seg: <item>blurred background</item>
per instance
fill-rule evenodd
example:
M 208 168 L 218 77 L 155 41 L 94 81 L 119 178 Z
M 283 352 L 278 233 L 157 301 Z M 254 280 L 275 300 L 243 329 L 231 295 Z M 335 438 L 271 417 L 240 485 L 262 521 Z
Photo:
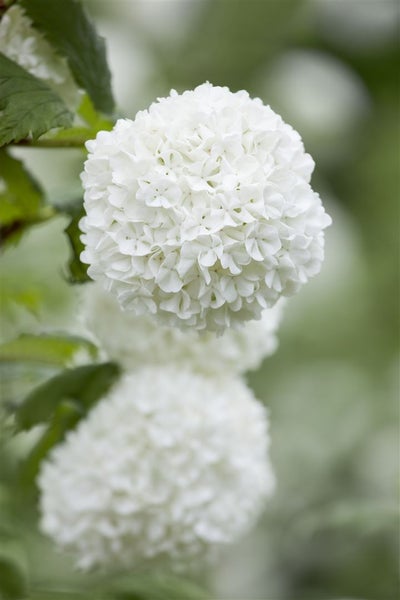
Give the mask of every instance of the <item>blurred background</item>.
M 399 74 L 399 2 L 392 0 L 101 0 L 86 0 L 87 8 L 106 40 L 120 116 L 134 117 L 135 113 L 172 88 L 182 91 L 206 81 L 258 96 L 298 130 L 317 164 L 313 181 L 334 221 L 326 236 L 326 260 L 321 275 L 290 301 L 280 333 L 279 351 L 247 378 L 258 398 L 270 408 L 272 452 L 279 487 L 256 530 L 227 552 L 222 562 L 199 579 L 212 590 L 213 598 L 224 600 L 394 600 L 398 597 L 399 483 L 399 454 L 398 203 L 400 187 Z M 70 252 L 63 230 L 67 223 L 62 217 L 32 229 L 17 247 L 10 247 L 2 254 L 0 268 L 3 341 L 19 333 L 67 329 L 79 332 L 76 315 L 77 291 L 65 282 L 65 266 Z M 24 158 L 53 201 L 58 203 L 80 194 L 79 177 L 84 156 L 79 150 L 18 149 L 14 154 Z M 38 581 L 80 581 L 66 559 L 55 555 L 51 546 L 37 534 L 29 510 L 18 526 L 24 529 L 26 557 Z M 4 453 L 0 502 L 6 511 L 15 503 L 6 486 L 8 470 L 30 441 L 20 436 Z M 39 378 L 37 370 L 17 377 L 19 394 Z

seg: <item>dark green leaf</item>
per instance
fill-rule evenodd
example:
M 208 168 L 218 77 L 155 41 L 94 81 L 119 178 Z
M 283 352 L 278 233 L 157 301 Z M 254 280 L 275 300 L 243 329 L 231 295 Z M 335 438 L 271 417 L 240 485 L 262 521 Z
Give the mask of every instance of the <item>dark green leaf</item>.
M 194 583 L 186 579 L 171 575 L 161 574 L 151 574 L 147 575 L 136 575 L 122 579 L 113 587 L 114 600 L 211 600 L 209 593 Z
M 1 113 L 0 128 L 0 146 L 20 140 L 31 135 L 34 139 L 51 129 L 57 127 L 69 127 L 72 123 L 72 115 L 58 95 L 45 84 L 30 74 L 21 67 L 0 53 L 0 109 Z
M 6 600 L 20 600 L 26 597 L 27 589 L 27 585 L 26 578 L 22 570 L 15 560 L 2 553 L 0 555 L 0 598 Z
M 114 123 L 96 111 L 88 95 L 85 94 L 78 110 L 78 114 L 85 123 L 85 125 L 80 125 L 66 129 L 54 130 L 42 137 L 40 141 L 43 146 L 47 144 L 50 148 L 52 144 L 66 147 L 70 146 L 77 147 L 83 147 L 86 141 L 94 139 L 100 130 L 105 130 L 109 131 L 113 128 Z
M 61 441 L 68 430 L 74 427 L 84 414 L 79 404 L 72 401 L 65 400 L 60 402 L 56 408 L 49 424 L 27 457 L 21 464 L 19 470 L 19 484 L 25 487 L 30 486 L 34 483 L 38 473 L 41 462 L 55 445 Z
M 96 32 L 94 27 L 82 7 L 81 3 L 76 0 L 65 0 L 56 3 L 52 0 L 21 0 L 21 4 L 35 25 L 53 46 L 57 52 L 66 58 L 72 73 L 78 85 L 87 91 L 97 109 L 106 113 L 113 112 L 114 102 L 111 89 L 111 77 L 107 62 L 104 40 Z
M 62 441 L 67 431 L 73 428 L 87 413 L 94 403 L 104 395 L 116 379 L 119 373 L 119 367 L 111 362 L 98 365 L 91 365 L 80 367 L 62 372 L 38 387 L 29 395 L 17 411 L 16 416 L 17 423 L 21 429 L 25 429 L 47 420 L 48 425 L 26 459 L 21 463 L 18 473 L 18 483 L 24 496 L 31 490 L 39 471 L 41 462 L 55 445 Z
M 88 265 L 83 264 L 80 259 L 80 253 L 84 250 L 84 246 L 80 238 L 81 232 L 79 226 L 79 221 L 85 214 L 85 212 L 81 201 L 77 206 L 72 206 L 68 209 L 63 209 L 72 216 L 71 220 L 65 231 L 71 248 L 72 254 L 70 261 L 68 263 L 68 279 L 70 283 L 84 283 L 91 280 L 87 273 Z
M 37 424 L 47 420 L 53 415 L 60 404 L 65 401 L 71 401 L 75 403 L 84 415 L 98 399 L 105 394 L 119 375 L 119 367 L 113 363 L 104 363 L 95 365 L 87 365 L 65 370 L 61 373 L 56 375 L 32 391 L 18 409 L 16 415 L 17 424 L 22 429 L 27 429 Z
M 59 213 L 74 217 L 78 215 L 82 212 L 83 206 L 83 197 L 76 197 L 70 199 L 67 201 L 60 204 L 55 203 L 55 208 Z
M 71 362 L 78 352 L 86 352 L 90 358 L 95 358 L 97 353 L 94 344 L 82 338 L 76 336 L 60 335 L 22 335 L 15 339 L 4 343 L 0 345 L 0 361 L 33 361 L 50 364 L 64 366 Z
M 7 422 L 14 415 L 16 408 L 33 389 L 60 371 L 60 366 L 48 363 L 40 363 L 32 361 L 25 361 L 13 360 L 12 362 L 4 361 L 0 361 L 0 389 L 1 393 L 0 414 L 2 413 Z M 10 425 L 14 426 L 14 422 L 12 419 Z

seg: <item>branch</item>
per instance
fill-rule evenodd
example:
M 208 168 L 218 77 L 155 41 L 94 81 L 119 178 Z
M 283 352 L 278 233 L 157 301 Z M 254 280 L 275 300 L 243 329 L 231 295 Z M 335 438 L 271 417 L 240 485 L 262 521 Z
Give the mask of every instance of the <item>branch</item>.
M 45 148 L 79 148 L 84 149 L 86 141 L 91 138 L 83 137 L 85 138 L 51 139 L 41 139 L 37 140 L 27 139 L 23 139 L 17 142 L 13 142 L 11 145 L 30 147 Z

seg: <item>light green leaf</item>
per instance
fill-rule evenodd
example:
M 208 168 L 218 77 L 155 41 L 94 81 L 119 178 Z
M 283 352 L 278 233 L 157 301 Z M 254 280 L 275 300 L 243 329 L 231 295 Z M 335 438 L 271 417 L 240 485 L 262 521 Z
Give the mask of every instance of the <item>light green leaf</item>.
M 50 146 L 65 147 L 71 146 L 74 147 L 84 147 L 86 141 L 92 139 L 96 136 L 97 132 L 88 127 L 79 126 L 51 132 L 41 138 L 40 143 L 42 147 Z
M 0 128 L 0 146 L 23 139 L 31 135 L 35 139 L 50 129 L 57 127 L 69 127 L 72 123 L 72 115 L 58 95 L 45 84 L 30 74 L 21 67 L 0 53 L 0 109 L 1 113 Z
M 114 102 L 111 89 L 111 77 L 107 62 L 105 46 L 103 38 L 99 36 L 80 3 L 76 0 L 64 0 L 58 3 L 55 11 L 54 0 L 20 0 L 21 4 L 35 25 L 59 53 L 67 59 L 71 71 L 78 85 L 87 91 L 96 109 L 110 114 L 114 107 Z
M 97 132 L 101 130 L 110 130 L 114 127 L 114 122 L 110 120 L 105 118 L 97 112 L 91 100 L 88 95 L 85 95 L 82 100 L 81 104 L 78 111 L 79 116 L 88 124 L 91 129 Z
M 19 237 L 27 227 L 44 221 L 55 214 L 54 209 L 44 203 L 43 193 L 39 185 L 26 169 L 21 161 L 10 156 L 4 149 L 0 149 L 0 243 L 3 244 Z
M 74 404 L 83 415 L 105 394 L 118 377 L 120 371 L 118 366 L 113 363 L 104 363 L 95 365 L 87 365 L 65 370 L 61 373 L 56 375 L 33 390 L 22 403 L 16 413 L 17 425 L 22 429 L 27 429 L 44 421 L 48 421 L 62 403 L 66 401 Z
M 31 285 L 24 286 L 21 282 L 17 282 L 22 285 L 9 286 L 7 281 L 7 288 L 10 287 L 10 289 L 5 289 L 4 278 L 2 280 L 2 286 L 0 290 L 0 303 L 4 309 L 8 307 L 12 304 L 23 306 L 30 314 L 37 316 L 39 313 L 40 306 L 42 302 L 43 295 L 39 289 Z
M 47 335 L 23 335 L 13 340 L 4 343 L 0 345 L 0 361 L 30 361 L 65 366 L 71 363 L 77 353 L 86 353 L 89 358 L 95 358 L 97 353 L 95 345 L 87 340 L 76 336 L 60 335 Z
M 43 193 L 38 184 L 24 167 L 23 162 L 9 155 L 4 149 L 0 149 L 0 173 L 2 190 L 0 194 L 0 224 L 8 224 L 16 218 L 31 218 L 36 216 L 43 202 Z
M 211 600 L 209 593 L 194 583 L 186 579 L 168 574 L 155 573 L 147 575 L 134 575 L 119 580 L 113 587 L 113 598 L 117 600 Z

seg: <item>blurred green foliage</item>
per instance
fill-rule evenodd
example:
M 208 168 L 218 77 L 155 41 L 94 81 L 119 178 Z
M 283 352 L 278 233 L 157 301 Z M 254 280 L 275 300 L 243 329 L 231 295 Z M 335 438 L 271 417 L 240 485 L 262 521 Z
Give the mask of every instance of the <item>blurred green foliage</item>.
M 279 487 L 260 525 L 213 570 L 192 576 L 218 600 L 321 600 L 345 598 L 357 600 L 395 600 L 400 592 L 397 581 L 399 520 L 398 424 L 399 367 L 398 226 L 399 164 L 399 5 L 393 0 L 158 0 L 107 1 L 87 0 L 85 4 L 107 39 L 120 114 L 130 115 L 170 89 L 189 89 L 206 80 L 258 95 L 298 129 L 317 163 L 314 182 L 335 222 L 327 234 L 327 259 L 322 274 L 289 303 L 280 338 L 280 349 L 248 378 L 258 397 L 270 407 L 273 459 Z M 117 589 L 120 579 L 74 574 L 68 558 L 56 555 L 51 545 L 38 534 L 36 505 L 22 500 L 14 476 L 44 432 L 35 430 L 17 435 L 10 443 L 5 433 L 0 468 L 0 521 L 9 524 L 18 555 L 7 563 L 0 552 L 0 597 L 22 597 L 17 588 L 29 579 L 32 598 L 108 598 L 108 592 L 116 598 L 187 600 L 204 597 L 195 584 L 145 578 Z M 18 245 L 5 248 L 0 263 L 2 323 L 1 337 L 4 343 L 19 335 L 79 329 L 76 314 L 80 294 L 66 283 L 66 264 L 73 259 L 64 230 L 70 221 L 61 215 L 53 221 L 28 229 Z M 58 211 L 77 197 L 83 154 L 74 150 L 12 148 L 12 160 L 22 159 Z M 24 364 L 10 368 L 8 379 L 2 377 L 3 397 L 20 401 L 32 387 L 58 374 L 57 369 Z M 319 103 L 328 109 L 329 99 L 309 65 L 322 64 L 329 82 L 333 108 L 318 122 Z M 285 88 L 276 77 L 290 57 L 298 59 L 294 72 L 285 73 Z M 351 101 L 339 102 L 341 90 L 347 84 Z M 0 530 L 0 548 L 9 543 L 10 533 Z M 36 187 L 22 178 L 21 182 L 34 195 Z M 84 116 L 89 127 L 98 126 Z M 304 89 L 310 92 L 305 102 Z

